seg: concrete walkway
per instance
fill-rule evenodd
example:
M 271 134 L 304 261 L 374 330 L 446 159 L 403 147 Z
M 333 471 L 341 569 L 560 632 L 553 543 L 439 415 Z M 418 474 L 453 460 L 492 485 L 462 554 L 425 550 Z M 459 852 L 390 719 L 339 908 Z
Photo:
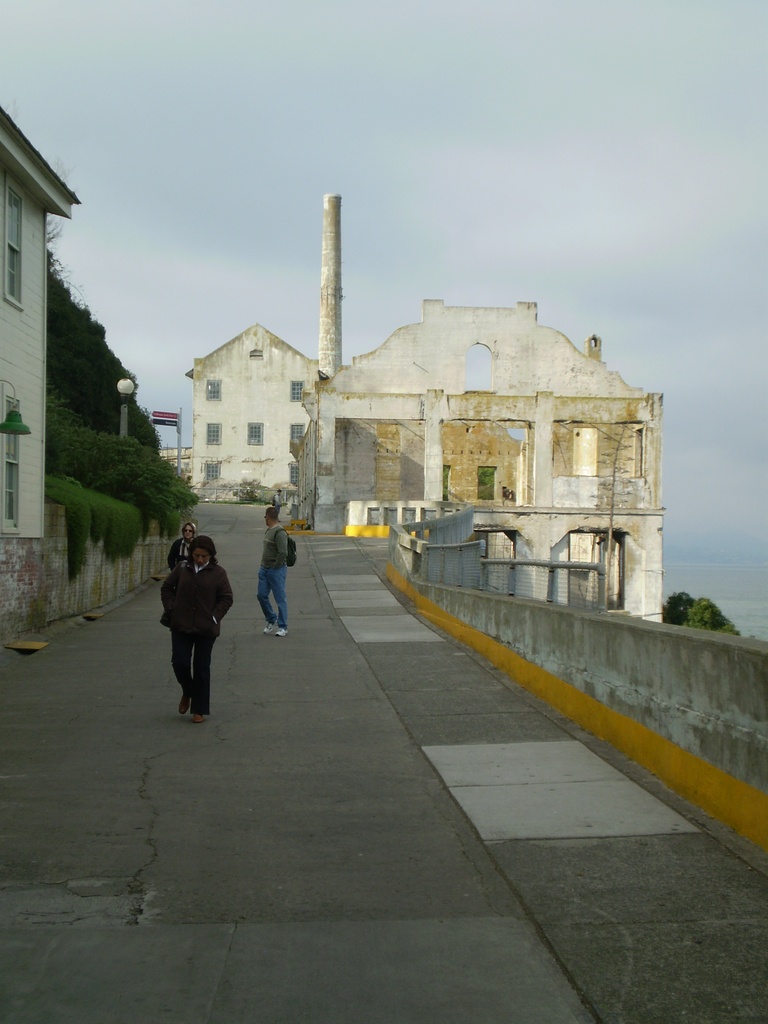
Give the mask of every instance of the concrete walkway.
M 198 510 L 199 529 L 214 536 L 236 595 L 213 655 L 212 716 L 200 727 L 176 712 L 180 691 L 171 673 L 169 635 L 159 624 L 159 584 L 154 583 L 91 623 L 80 619 L 50 631 L 50 646 L 32 656 L 5 653 L 0 663 L 0 1022 L 14 1024 L 564 1024 L 598 1021 L 625 1024 L 768 1022 L 768 858 L 677 799 L 641 770 L 564 721 L 478 657 L 415 617 L 382 580 L 386 542 L 299 536 L 299 562 L 289 572 L 289 635 L 264 637 L 255 594 L 263 510 L 207 505 Z

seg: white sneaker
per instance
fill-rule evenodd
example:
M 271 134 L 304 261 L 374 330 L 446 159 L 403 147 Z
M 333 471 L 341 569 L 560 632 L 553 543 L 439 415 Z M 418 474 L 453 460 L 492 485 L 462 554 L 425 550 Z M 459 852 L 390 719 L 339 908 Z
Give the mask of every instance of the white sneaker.
M 263 634 L 271 634 L 275 629 L 277 623 L 271 622 L 272 623 L 267 623 L 263 630 Z
M 287 630 L 288 629 L 281 627 L 277 629 L 276 637 L 285 637 L 287 634 Z

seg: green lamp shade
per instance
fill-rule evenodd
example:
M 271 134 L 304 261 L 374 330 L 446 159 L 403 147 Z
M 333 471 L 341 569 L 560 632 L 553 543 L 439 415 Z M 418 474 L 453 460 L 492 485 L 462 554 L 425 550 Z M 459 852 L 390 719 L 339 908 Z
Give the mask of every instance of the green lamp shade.
M 30 428 L 23 423 L 19 410 L 10 410 L 7 414 L 6 419 L 0 425 L 0 433 L 4 434 L 27 435 L 31 433 Z

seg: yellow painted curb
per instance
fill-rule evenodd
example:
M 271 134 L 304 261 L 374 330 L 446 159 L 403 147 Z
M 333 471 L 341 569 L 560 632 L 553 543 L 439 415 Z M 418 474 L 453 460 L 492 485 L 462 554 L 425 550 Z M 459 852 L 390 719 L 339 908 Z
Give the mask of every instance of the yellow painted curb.
M 344 532 L 346 536 L 359 537 L 386 538 L 389 536 L 390 528 L 388 525 L 381 526 L 377 525 L 346 525 Z
M 387 576 L 391 583 L 408 596 L 420 613 L 444 631 L 476 651 L 507 674 L 515 682 L 596 736 L 605 740 L 654 774 L 673 790 L 768 852 L 768 794 L 737 779 L 659 735 L 640 723 L 610 708 L 512 651 L 501 643 L 457 619 L 419 593 L 392 565 L 387 565 Z

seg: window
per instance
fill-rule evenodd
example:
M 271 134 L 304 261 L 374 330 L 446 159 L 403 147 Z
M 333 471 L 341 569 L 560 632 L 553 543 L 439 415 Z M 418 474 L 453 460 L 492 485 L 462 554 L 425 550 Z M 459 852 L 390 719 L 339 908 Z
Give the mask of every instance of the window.
M 22 199 L 9 187 L 7 191 L 6 240 L 6 279 L 5 283 L 6 295 L 17 302 L 21 302 L 22 208 Z
M 248 428 L 247 443 L 250 445 L 264 445 L 264 427 L 263 423 L 257 423 L 253 422 L 248 424 Z
M 595 427 L 579 426 L 573 433 L 573 476 L 597 476 L 598 445 L 598 433 Z
M 493 501 L 495 496 L 495 479 L 496 467 L 484 467 L 482 466 L 477 468 L 477 496 L 478 500 L 482 500 Z
M 303 381 L 291 381 L 290 394 L 290 400 L 293 402 L 302 402 L 303 394 L 304 385 Z
M 19 439 L 17 435 L 2 435 L 4 441 L 3 524 L 6 528 L 18 528 L 19 500 L 19 462 L 18 458 L 19 444 Z M 6 403 L 6 415 L 11 409 L 17 407 L 7 398 Z
M 221 401 L 221 381 L 208 379 L 206 387 L 206 396 L 208 401 Z
M 222 429 L 220 423 L 207 423 L 207 434 L 206 443 L 209 445 L 220 445 L 222 438 Z
M 290 442 L 300 442 L 303 438 L 305 429 L 304 424 L 300 423 L 295 423 L 290 425 Z
M 450 484 L 451 466 L 443 464 L 443 486 L 442 501 L 450 501 Z
M 635 477 L 644 477 L 644 459 L 643 436 L 643 427 L 638 427 L 633 430 L 632 438 L 633 446 L 632 456 L 633 466 L 631 475 Z
M 468 349 L 465 360 L 466 378 L 466 390 L 492 390 L 493 364 L 492 353 L 488 347 L 480 343 L 476 343 Z
M 221 463 L 215 462 L 217 463 L 205 463 L 205 477 L 206 481 L 215 480 L 219 479 L 221 474 Z
M 289 478 L 291 485 L 297 486 L 299 482 L 299 467 L 297 463 L 291 463 L 289 466 Z
M 264 359 L 264 354 L 262 349 L 252 349 L 249 355 L 251 359 Z

